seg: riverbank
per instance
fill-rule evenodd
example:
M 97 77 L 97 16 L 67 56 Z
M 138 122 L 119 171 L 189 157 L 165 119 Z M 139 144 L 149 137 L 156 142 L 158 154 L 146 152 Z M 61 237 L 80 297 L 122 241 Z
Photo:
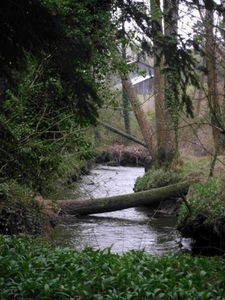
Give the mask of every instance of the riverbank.
M 57 199 L 77 199 L 80 195 L 80 191 L 78 191 L 76 183 L 81 176 L 88 173 L 91 168 L 94 164 L 94 160 L 87 160 L 81 159 L 77 153 L 68 153 L 62 156 L 58 168 L 58 172 L 52 176 L 47 177 L 41 191 L 37 191 L 32 187 L 12 179 L 6 181 L 0 182 L 0 234 L 12 234 L 25 233 L 35 235 L 41 235 L 46 233 L 54 228 L 57 222 L 59 209 L 57 206 Z M 47 201 L 43 199 L 51 199 L 51 201 Z M 77 190 L 77 194 L 73 192 Z
M 135 191 L 142 191 L 152 189 L 171 184 L 178 183 L 189 178 L 195 179 L 200 182 L 193 185 L 189 188 L 189 192 L 185 198 L 184 196 L 177 200 L 177 205 L 172 207 L 171 212 L 178 214 L 178 229 L 184 237 L 193 239 L 192 248 L 193 253 L 205 255 L 224 255 L 225 251 L 225 196 L 224 173 L 225 169 L 224 162 L 224 157 L 220 156 L 215 165 L 213 177 L 209 177 L 211 162 L 209 157 L 195 158 L 191 158 L 184 160 L 183 164 L 174 170 L 156 169 L 151 169 L 142 177 L 138 178 L 135 184 Z M 167 212 L 167 206 L 160 208 L 166 212 Z
M 133 145 L 127 146 L 120 144 L 115 144 L 111 146 L 110 146 L 103 150 L 97 155 L 96 159 L 96 163 L 105 164 L 111 166 L 132 166 L 139 167 L 143 166 L 144 167 L 149 164 L 150 164 L 151 160 L 151 158 L 148 151 L 145 147 L 138 145 Z
M 36 239 L 25 236 L 14 236 L 8 237 L 0 236 L 0 299 L 7 299 L 83 299 L 185 299 L 225 299 L 225 264 L 223 258 L 194 257 L 187 255 L 172 255 L 152 256 L 143 251 L 128 251 L 120 255 L 114 254 L 108 250 L 94 250 L 89 247 L 79 251 L 72 247 L 58 246 L 44 242 L 42 239 Z M 95 232 L 90 229 L 90 224 L 96 224 L 96 232 L 99 232 L 98 219 L 99 217 L 99 224 L 103 224 L 103 231 L 106 237 L 109 235 L 107 217 L 96 216 L 92 218 L 86 218 L 86 228 L 92 237 L 97 240 Z M 140 237 L 148 242 L 149 238 L 145 235 L 147 228 L 154 226 L 154 216 L 151 216 L 151 224 L 146 221 L 146 229 L 142 230 L 142 234 L 134 231 L 140 228 L 141 223 L 135 222 L 132 214 L 131 219 L 127 226 L 133 232 L 135 237 Z M 126 222 L 122 217 L 120 223 L 118 219 L 110 226 L 115 234 L 112 238 L 113 242 L 118 235 L 118 228 Z M 75 221 L 78 229 L 74 234 L 79 243 L 79 232 L 85 232 L 84 220 Z M 87 178 L 90 187 L 94 188 L 98 194 L 100 190 L 93 186 L 91 174 Z M 208 205 L 220 214 L 224 211 L 215 209 L 220 207 L 211 205 L 215 202 L 213 201 Z M 128 177 L 123 174 L 119 178 L 122 187 L 125 187 L 123 180 Z M 130 241 L 133 237 L 122 229 L 123 236 L 127 236 Z M 156 232 L 156 241 L 161 239 L 159 234 L 162 230 L 161 226 L 159 232 Z M 118 177 L 118 172 L 113 177 L 111 172 L 108 176 L 111 180 Z M 118 193 L 118 185 L 113 181 L 112 186 Z M 105 192 L 108 193 L 108 188 L 102 180 L 99 180 L 105 188 Z M 198 198 L 193 212 L 198 212 Z M 185 208 L 184 220 L 187 213 L 187 208 Z M 221 192 L 217 191 L 212 199 Z M 96 178 L 96 170 L 92 175 Z M 210 190 L 215 190 L 213 185 Z M 172 232 L 167 232 L 168 237 Z M 205 200 L 202 200 L 201 208 Z M 90 239 L 90 235 L 85 238 Z M 109 169 L 117 169 L 112 167 Z M 146 215 L 146 219 L 150 217 Z
M 225 299 L 225 260 L 217 258 L 192 257 L 188 255 L 155 257 L 148 255 L 142 251 L 132 251 L 122 255 L 112 254 L 109 249 L 101 251 L 94 251 L 89 248 L 79 252 L 69 247 L 55 246 L 38 239 L 33 239 L 24 236 L 10 237 L 0 236 L 0 298 L 5 300 L 12 299 L 37 299 L 41 300 L 54 299 L 132 299 L 163 299 L 167 300 L 182 299 Z
M 142 229 L 134 224 L 132 231 L 136 232 L 135 226 L 141 230 L 136 234 L 142 238 L 138 243 L 138 247 L 143 246 L 142 231 L 145 232 L 145 239 L 152 240 L 151 234 L 147 239 L 145 231 L 149 232 L 149 228 L 148 224 L 152 218 L 161 217 L 166 214 L 176 215 L 181 205 L 181 212 L 179 220 L 179 229 L 185 237 L 191 238 L 195 240 L 195 246 L 200 249 L 200 253 L 203 254 L 201 247 L 207 250 L 206 254 L 223 254 L 225 251 L 224 219 L 225 211 L 225 197 L 218 197 L 223 194 L 223 183 L 221 189 L 211 188 L 211 190 L 215 192 L 210 194 L 209 181 L 201 188 L 204 194 L 200 194 L 195 201 L 191 202 L 192 197 L 188 197 L 186 203 L 180 201 L 176 201 L 176 205 L 171 205 L 171 201 L 166 201 L 147 212 L 148 218 L 146 222 L 146 228 Z M 47 201 L 40 197 L 39 206 L 34 200 L 31 191 L 25 191 L 19 186 L 12 182 L 12 184 L 7 186 L 8 197 L 11 197 L 11 203 L 7 202 L 8 207 L 3 207 L 0 225 L 0 229 L 3 234 L 13 234 L 22 232 L 34 234 L 39 234 L 48 227 L 54 226 L 60 210 L 60 206 L 49 207 Z M 143 167 L 139 173 L 131 174 L 139 168 L 112 167 L 98 166 L 90 175 L 86 176 L 87 181 L 84 190 L 94 197 L 106 197 L 130 193 L 134 184 L 135 178 L 143 174 Z M 206 158 L 198 160 L 198 172 L 196 172 L 196 166 L 193 167 L 193 160 L 189 160 L 178 170 L 152 169 L 143 176 L 138 178 L 135 185 L 135 191 L 148 190 L 180 182 L 187 178 L 200 177 L 203 182 L 205 180 L 203 176 L 206 165 Z M 115 241 L 115 236 L 110 242 L 102 248 L 111 246 Z M 92 222 L 101 222 L 105 219 L 103 214 L 100 218 Z M 73 191 L 70 199 L 76 199 L 76 191 Z M 211 209 L 205 213 L 205 206 L 207 206 Z M 188 210 L 187 202 L 193 211 Z M 87 230 L 90 230 L 90 224 L 87 224 Z M 127 228 L 131 228 L 131 224 L 126 224 Z M 114 226 L 107 226 L 114 231 Z M 123 226 L 122 234 L 127 229 Z M 217 211 L 219 212 L 216 216 L 212 215 Z M 124 222 L 127 216 L 121 218 Z M 86 232 L 85 225 L 82 231 Z M 86 225 L 86 219 L 82 221 Z M 132 219 L 136 215 L 132 214 Z M 99 231 L 103 233 L 105 229 Z M 105 195 L 100 194 L 104 191 Z M 111 216 L 108 219 L 113 220 Z M 116 221 L 119 218 L 115 216 Z M 132 243 L 131 248 L 135 246 Z M 121 223 L 118 227 L 121 228 Z M 148 248 L 151 248 L 147 243 Z
M 180 212 L 178 228 L 184 237 L 190 237 L 194 240 L 193 247 L 194 253 L 208 255 L 223 255 L 225 252 L 225 200 L 224 177 L 211 177 L 206 181 L 193 185 L 189 190 L 187 197 L 189 208 L 182 206 Z

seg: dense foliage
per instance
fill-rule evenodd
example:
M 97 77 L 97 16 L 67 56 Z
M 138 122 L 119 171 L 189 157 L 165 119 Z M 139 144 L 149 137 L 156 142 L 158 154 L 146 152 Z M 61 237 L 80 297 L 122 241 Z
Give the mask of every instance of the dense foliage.
M 111 33 L 107 25 L 110 17 L 108 4 L 92 1 L 92 4 L 88 1 L 32 1 L 14 2 L 2 1 L 1 17 L 3 35 L 1 35 L 1 68 L 3 68 L 1 80 L 0 121 L 0 137 L 2 141 L 0 148 L 0 179 L 3 183 L 9 179 L 15 179 L 20 183 L 28 185 L 37 191 L 41 192 L 51 176 L 57 173 L 63 155 L 72 151 L 77 153 L 77 160 L 90 157 L 90 147 L 85 135 L 85 127 L 96 122 L 98 108 L 101 104 L 101 100 L 98 94 L 98 89 L 101 84 L 100 81 L 111 63 L 105 64 L 109 57 L 109 37 Z
M 190 299 L 224 299 L 225 295 L 224 287 L 225 269 L 224 261 L 218 258 L 206 258 L 186 256 L 152 257 L 141 251 L 137 252 L 132 251 L 123 255 L 113 254 L 109 250 L 99 251 L 88 249 L 79 252 L 71 248 L 55 246 L 25 237 L 0 237 L 0 298 L 5 299 L 94 299 Z
M 99 107 L 103 102 L 98 92 L 106 75 L 111 69 L 126 73 L 127 69 L 126 64 L 119 54 L 121 45 L 132 47 L 137 42 L 135 51 L 149 50 L 152 55 L 154 50 L 149 42 L 156 34 L 158 24 L 142 5 L 128 1 L 116 1 L 38 0 L 26 0 L 19 3 L 12 1 L 2 1 L 0 9 L 2 34 L 0 40 L 2 45 L 0 54 L 2 74 L 0 80 L 0 137 L 3 142 L 0 147 L 0 178 L 2 182 L 12 178 L 42 192 L 44 183 L 57 171 L 62 155 L 75 150 L 80 155 L 86 158 L 90 153 L 83 129 L 90 124 L 95 124 Z M 176 107 L 181 107 L 185 102 L 187 113 L 192 114 L 190 99 L 186 95 L 187 84 L 199 85 L 195 75 L 195 61 L 191 47 L 198 51 L 195 41 L 182 39 L 178 34 L 179 48 L 169 36 L 158 37 L 157 44 L 158 50 L 164 54 L 168 72 L 175 67 L 179 84 L 175 91 L 179 103 Z M 135 19 L 135 30 L 125 31 L 122 25 L 125 21 L 130 22 Z M 216 10 L 221 11 L 219 6 L 213 5 Z

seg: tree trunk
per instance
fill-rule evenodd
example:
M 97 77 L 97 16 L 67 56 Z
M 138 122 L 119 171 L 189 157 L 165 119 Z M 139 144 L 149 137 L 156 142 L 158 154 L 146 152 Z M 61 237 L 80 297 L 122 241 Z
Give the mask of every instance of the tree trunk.
M 206 10 L 205 22 L 206 30 L 205 28 L 206 34 L 206 42 L 205 46 L 206 50 L 206 61 L 208 74 L 207 74 L 208 96 L 207 94 L 209 108 L 210 110 L 212 127 L 212 131 L 214 142 L 215 153 L 220 154 L 221 147 L 220 142 L 220 130 L 217 128 L 220 127 L 220 116 L 221 116 L 219 103 L 218 98 L 217 84 L 216 63 L 216 56 L 215 49 L 216 43 L 215 38 L 213 32 L 213 22 L 214 24 L 213 10 Z
M 177 44 L 178 24 L 178 0 L 163 0 L 164 14 L 164 36 L 170 49 L 168 57 L 165 56 L 165 67 L 168 69 L 165 73 L 165 104 L 167 111 L 167 124 L 170 129 L 168 139 L 170 139 L 170 148 L 168 152 L 170 158 L 171 156 L 171 161 L 179 156 L 178 134 L 179 120 L 179 106 L 178 79 L 177 72 L 176 57 L 172 59 L 171 55 L 175 54 L 177 52 L 178 42 Z
M 126 133 L 130 135 L 130 117 L 129 112 L 130 114 L 129 109 L 129 99 L 127 95 L 127 93 L 124 86 L 122 86 L 122 94 L 123 112 L 124 126 Z
M 201 113 L 202 113 L 201 109 L 201 105 L 205 99 L 205 93 L 203 89 L 205 80 L 205 74 L 201 74 L 200 79 L 199 77 L 200 87 L 198 90 L 197 96 L 192 98 L 195 100 L 193 101 L 197 102 L 195 111 L 195 115 L 197 118 L 200 117 Z
M 126 91 L 133 110 L 140 128 L 143 138 L 151 156 L 154 160 L 154 151 L 153 138 L 153 134 L 151 131 L 149 122 L 148 122 L 145 114 L 141 104 L 138 99 L 136 90 L 135 89 L 132 84 L 130 79 L 127 77 L 121 76 L 122 78 L 122 84 Z
M 122 109 L 123 111 L 124 127 L 127 134 L 130 134 L 130 119 L 129 104 L 129 100 L 126 89 L 122 83 Z M 122 43 L 122 56 L 124 63 L 126 60 L 126 45 Z M 125 23 L 124 21 L 122 25 L 123 26 L 123 30 L 125 33 Z
M 175 142 L 173 130 L 173 126 L 171 120 L 168 108 L 165 97 L 165 80 L 163 72 L 164 62 L 164 57 L 162 51 L 161 43 L 163 35 L 162 19 L 162 15 L 160 7 L 160 0 L 151 0 L 151 6 L 152 24 L 153 34 L 154 56 L 154 85 L 155 103 L 156 125 L 157 152 L 158 162 L 159 165 L 167 164 L 171 163 L 174 157 Z
M 63 213 L 73 215 L 85 215 L 99 213 L 114 211 L 134 207 L 149 206 L 153 206 L 159 205 L 161 201 L 171 199 L 172 202 L 174 200 L 170 197 L 177 197 L 186 193 L 187 193 L 189 187 L 194 181 L 187 181 L 164 187 L 156 188 L 151 190 L 129 194 L 116 196 L 105 198 L 93 199 L 71 200 L 64 200 L 57 202 Z

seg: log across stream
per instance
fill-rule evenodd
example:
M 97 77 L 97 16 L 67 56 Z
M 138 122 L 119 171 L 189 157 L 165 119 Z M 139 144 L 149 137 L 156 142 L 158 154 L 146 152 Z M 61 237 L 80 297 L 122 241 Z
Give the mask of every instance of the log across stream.
M 130 208 L 119 211 L 109 212 L 87 216 L 73 217 L 68 219 L 65 224 L 61 225 L 62 232 L 69 232 L 69 239 L 71 244 L 80 249 L 89 246 L 102 249 L 110 246 L 114 252 L 122 252 L 133 249 L 143 249 L 152 254 L 161 254 L 180 251 L 180 237 L 176 229 L 176 218 L 173 216 L 156 217 L 155 211 L 139 208 Z M 83 177 L 79 184 L 86 197 L 92 196 L 96 198 L 103 198 L 123 194 L 132 193 L 135 180 L 138 176 L 142 176 L 144 172 L 144 168 L 118 167 L 108 167 L 99 165 L 96 169 L 92 170 L 91 174 Z M 183 246 L 189 248 L 189 240 L 183 240 Z
M 186 194 L 190 185 L 190 181 L 187 181 L 164 187 L 156 188 L 151 190 L 140 192 L 101 198 L 83 198 L 75 200 L 64 200 L 58 201 L 62 213 L 73 215 L 87 215 L 99 213 L 110 212 L 129 208 L 134 207 L 142 207 L 147 206 L 153 208 L 157 208 L 163 200 L 167 200 L 172 202 L 175 201 L 177 196 Z

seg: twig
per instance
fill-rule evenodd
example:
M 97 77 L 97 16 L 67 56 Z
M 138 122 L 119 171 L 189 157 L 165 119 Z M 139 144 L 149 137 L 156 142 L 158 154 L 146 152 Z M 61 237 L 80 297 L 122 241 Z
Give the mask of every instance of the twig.
M 192 211 L 191 207 L 188 202 L 185 196 L 183 195 L 181 195 L 181 198 L 183 201 L 188 210 L 189 214 L 187 217 L 187 218 L 191 216 L 192 215 Z

